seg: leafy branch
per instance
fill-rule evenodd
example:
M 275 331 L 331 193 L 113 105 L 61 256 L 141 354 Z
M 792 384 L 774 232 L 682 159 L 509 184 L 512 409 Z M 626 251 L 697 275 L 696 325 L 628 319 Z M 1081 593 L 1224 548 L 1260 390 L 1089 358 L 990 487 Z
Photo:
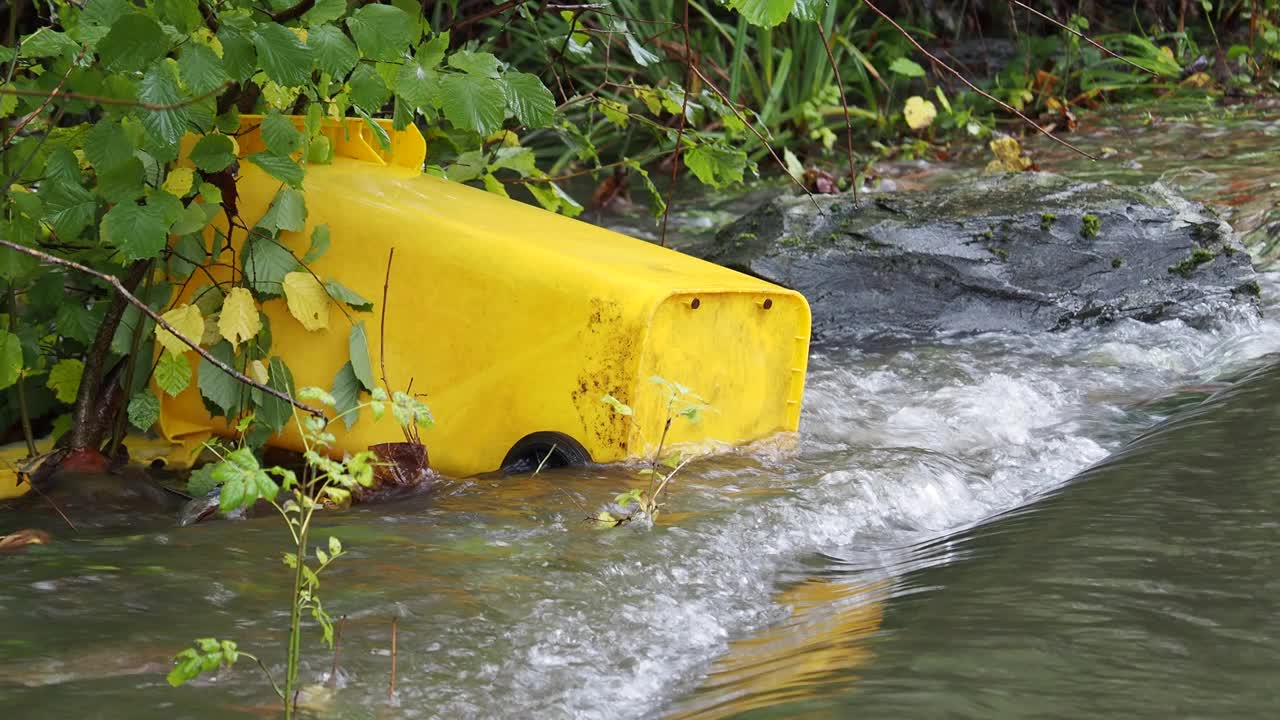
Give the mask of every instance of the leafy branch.
M 96 278 L 108 284 L 121 296 L 153 320 L 160 327 L 172 334 L 207 361 L 239 382 L 275 397 L 313 416 L 323 415 L 321 410 L 296 400 L 286 393 L 259 382 L 241 373 L 222 361 L 172 325 L 146 303 L 130 292 L 118 278 L 110 274 L 98 271 L 76 262 L 62 258 L 0 238 L 0 246 L 28 255 L 44 263 L 69 268 Z

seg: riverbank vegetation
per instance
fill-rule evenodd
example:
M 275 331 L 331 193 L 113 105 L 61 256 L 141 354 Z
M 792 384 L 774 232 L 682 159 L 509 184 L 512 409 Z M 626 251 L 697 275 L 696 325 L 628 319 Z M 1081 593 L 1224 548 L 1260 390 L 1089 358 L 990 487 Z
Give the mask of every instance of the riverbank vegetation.
M 872 161 L 884 156 L 946 158 L 950 147 L 987 142 L 995 134 L 1041 130 L 1068 140 L 1081 112 L 1107 103 L 1195 94 L 1236 102 L 1276 89 L 1280 2 L 937 4 L 803 0 L 619 0 L 586 4 L 311 0 L 11 2 L 2 20 L 0 131 L 0 300 L 0 428 L 7 442 L 58 433 L 64 455 L 101 467 L 128 427 L 151 428 L 162 398 L 196 384 L 209 407 L 230 420 L 252 412 L 258 418 L 254 447 L 288 422 L 290 373 L 273 353 L 259 304 L 281 297 L 304 327 L 324 327 L 334 305 L 352 320 L 350 364 L 330 388 L 347 408 L 375 388 L 360 318 L 374 303 L 306 269 L 336 239 L 318 227 L 306 257 L 295 257 L 274 239 L 304 226 L 307 212 L 301 189 L 308 164 L 328 162 L 333 150 L 320 125 L 338 117 L 360 118 L 384 148 L 389 139 L 375 117 L 422 128 L 431 149 L 425 170 L 571 215 L 631 193 L 644 194 L 665 234 L 669 186 L 685 176 L 720 190 L 766 173 L 789 174 L 809 192 L 839 191 L 866 181 Z M 241 160 L 258 166 L 281 182 L 277 197 L 264 217 L 242 218 L 236 204 L 235 173 Z M 597 183 L 592 197 L 573 197 L 563 183 L 587 175 Z M 199 269 L 210 262 L 232 266 L 233 281 L 214 282 Z M 239 159 L 239 139 L 260 132 L 263 149 Z

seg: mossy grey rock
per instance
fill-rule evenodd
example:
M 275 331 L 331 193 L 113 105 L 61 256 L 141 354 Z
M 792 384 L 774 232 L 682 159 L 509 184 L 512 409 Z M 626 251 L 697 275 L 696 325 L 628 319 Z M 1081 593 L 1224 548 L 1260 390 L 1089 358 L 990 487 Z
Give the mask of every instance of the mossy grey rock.
M 985 177 L 943 190 L 864 196 L 857 205 L 847 196 L 795 197 L 776 198 L 723 229 L 711 244 L 690 251 L 715 262 L 804 293 L 812 306 L 815 339 L 848 339 L 883 333 L 940 333 L 1051 330 L 1132 318 L 1148 322 L 1176 318 L 1200 323 L 1241 307 L 1256 313 L 1258 288 L 1250 258 L 1225 222 L 1159 184 L 1134 189 L 1102 183 L 1078 183 L 1043 173 Z

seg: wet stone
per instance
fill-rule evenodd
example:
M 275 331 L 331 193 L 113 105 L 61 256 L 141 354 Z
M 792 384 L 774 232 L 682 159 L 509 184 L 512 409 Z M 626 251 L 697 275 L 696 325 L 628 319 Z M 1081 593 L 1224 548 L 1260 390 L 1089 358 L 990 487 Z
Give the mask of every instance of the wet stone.
M 1235 311 L 1257 312 L 1256 277 L 1248 254 L 1225 222 L 1201 205 L 1186 200 L 1159 183 L 1141 188 L 1078 182 L 1041 172 L 983 178 L 939 190 L 863 196 L 856 205 L 850 195 L 777 198 L 726 227 L 708 244 L 685 251 L 803 293 L 811 303 L 815 340 L 847 340 L 882 334 L 944 334 L 989 331 L 1040 331 L 1101 324 L 1127 318 L 1150 322 L 1177 319 L 1200 325 Z

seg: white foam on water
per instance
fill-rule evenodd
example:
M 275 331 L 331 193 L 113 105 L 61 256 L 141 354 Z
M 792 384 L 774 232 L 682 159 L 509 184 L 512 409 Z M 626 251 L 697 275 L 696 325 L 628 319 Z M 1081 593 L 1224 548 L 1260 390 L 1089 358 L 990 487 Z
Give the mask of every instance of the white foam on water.
M 433 646 L 469 649 L 458 654 L 432 653 L 418 671 L 414 717 L 626 718 L 652 716 L 694 688 L 732 639 L 785 619 L 789 612 L 775 602 L 775 580 L 817 553 L 875 553 L 936 537 L 1021 505 L 1063 482 L 1157 419 L 1141 413 L 1142 404 L 1182 385 L 1202 383 L 1280 347 L 1280 323 L 1243 317 L 1211 329 L 1196 329 L 1178 321 L 1159 324 L 1119 323 L 1107 329 L 1021 337 L 986 335 L 895 350 L 819 352 L 812 359 L 799 448 L 786 455 L 776 449 L 690 465 L 671 499 L 672 512 L 688 513 L 658 528 L 626 527 L 609 532 L 587 531 L 575 523 L 549 522 L 520 529 L 484 528 L 491 541 L 550 548 L 542 570 L 512 569 L 519 581 L 470 578 L 479 608 L 462 622 L 431 627 Z

